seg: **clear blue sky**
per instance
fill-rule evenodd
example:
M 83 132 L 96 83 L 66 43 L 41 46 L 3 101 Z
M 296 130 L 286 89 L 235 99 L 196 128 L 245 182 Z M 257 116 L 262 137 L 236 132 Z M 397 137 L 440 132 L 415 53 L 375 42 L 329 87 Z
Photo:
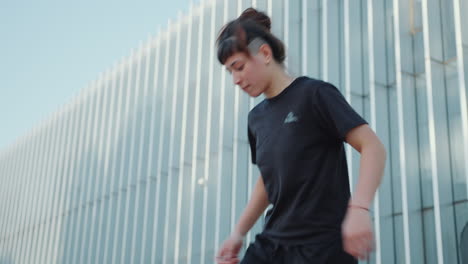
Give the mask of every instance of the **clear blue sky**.
M 156 35 L 158 26 L 166 27 L 168 19 L 177 19 L 179 10 L 187 14 L 191 0 L 137 0 L 133 1 L 105 0 L 55 1 L 51 0 L 37 1 L 27 1 L 17 0 L 13 1 L 2 1 L 0 9 L 0 152 L 33 127 L 49 116 L 62 105 L 67 102 L 90 82 L 124 56 L 129 55 L 132 48 L 137 48 L 141 40 L 147 40 L 149 34 Z M 194 0 L 193 4 L 198 4 L 200 0 Z

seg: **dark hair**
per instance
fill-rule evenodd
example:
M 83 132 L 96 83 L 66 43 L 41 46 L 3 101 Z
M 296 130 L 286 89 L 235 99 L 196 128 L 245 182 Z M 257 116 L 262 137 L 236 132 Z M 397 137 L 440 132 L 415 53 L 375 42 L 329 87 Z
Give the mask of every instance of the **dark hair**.
M 269 45 L 272 50 L 275 61 L 281 64 L 285 58 L 285 48 L 283 42 L 270 33 L 271 25 L 271 20 L 265 13 L 260 12 L 253 8 L 248 8 L 236 19 L 226 24 L 220 31 L 217 41 L 217 56 L 220 63 L 224 64 L 226 60 L 236 52 L 243 52 L 250 56 L 248 48 L 249 43 L 256 38 L 260 38 Z

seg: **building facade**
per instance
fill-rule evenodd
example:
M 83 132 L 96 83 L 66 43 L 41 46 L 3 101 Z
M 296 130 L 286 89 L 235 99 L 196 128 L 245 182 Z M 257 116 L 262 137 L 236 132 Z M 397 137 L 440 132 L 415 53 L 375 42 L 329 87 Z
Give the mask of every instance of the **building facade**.
M 247 135 L 247 114 L 262 98 L 250 98 L 232 83 L 231 77 L 216 61 L 215 39 L 221 26 L 252 5 L 272 17 L 272 32 L 285 42 L 287 49 L 286 67 L 293 76 L 306 75 L 328 81 L 336 85 L 352 105 L 369 123 L 386 145 L 388 156 L 383 182 L 376 196 L 372 210 L 377 249 L 366 263 L 466 263 L 468 210 L 468 116 L 467 103 L 468 55 L 468 27 L 462 16 L 468 14 L 468 1 L 464 0 L 219 0 L 204 2 L 173 22 L 94 81 L 75 98 L 0 153 L 0 263 L 213 263 L 216 249 L 229 234 L 247 202 L 259 172 L 251 163 Z M 359 174 L 359 154 L 347 146 L 351 184 L 353 189 Z M 246 246 L 262 228 L 261 219 L 246 238 Z

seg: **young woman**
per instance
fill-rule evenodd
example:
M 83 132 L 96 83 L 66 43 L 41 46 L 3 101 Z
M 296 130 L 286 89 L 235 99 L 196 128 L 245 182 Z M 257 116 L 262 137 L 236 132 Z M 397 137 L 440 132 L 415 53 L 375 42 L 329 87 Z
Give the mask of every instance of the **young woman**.
M 337 89 L 329 83 L 307 77 L 292 78 L 284 68 L 285 50 L 283 43 L 270 33 L 270 17 L 249 7 L 239 18 L 226 24 L 222 29 L 217 40 L 218 59 L 232 75 L 234 83 L 253 98 L 263 94 L 267 97 L 250 111 L 248 119 L 248 134 L 252 155 L 252 162 L 258 166 L 261 173 L 247 205 L 230 237 L 221 246 L 215 260 L 221 264 L 239 263 L 238 255 L 243 243 L 243 238 L 270 203 L 272 207 L 267 213 L 263 232 L 256 236 L 255 242 L 249 246 L 241 263 L 247 264 L 276 263 L 357 263 L 357 258 L 364 260 L 373 249 L 373 234 L 369 208 L 382 177 L 385 164 L 386 154 L 383 145 L 367 124 L 351 107 Z M 344 142 L 348 143 L 361 154 L 360 173 L 355 193 L 351 197 L 350 192 Z

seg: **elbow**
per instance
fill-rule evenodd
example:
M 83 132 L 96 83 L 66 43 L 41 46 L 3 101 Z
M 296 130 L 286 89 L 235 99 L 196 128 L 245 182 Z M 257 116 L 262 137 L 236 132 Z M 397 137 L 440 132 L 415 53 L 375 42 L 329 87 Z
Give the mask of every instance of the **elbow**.
M 363 154 L 367 156 L 376 158 L 382 162 L 382 164 L 385 164 L 387 159 L 387 151 L 385 147 L 381 141 L 377 138 L 375 138 L 375 140 L 371 142 L 368 142 L 371 144 L 367 144 L 363 146 L 361 154 Z
M 386 162 L 387 158 L 387 151 L 385 147 L 382 142 L 381 143 L 379 139 L 379 152 L 380 152 L 384 163 Z
M 387 159 L 387 152 L 385 147 L 379 140 L 379 144 L 377 146 L 376 152 L 377 158 L 376 162 L 378 165 L 380 173 L 380 178 L 382 178 L 383 177 Z
M 380 158 L 383 165 L 384 167 L 387 159 L 387 151 L 385 147 L 381 141 L 379 140 L 378 139 L 375 145 L 374 155 L 376 155 Z

